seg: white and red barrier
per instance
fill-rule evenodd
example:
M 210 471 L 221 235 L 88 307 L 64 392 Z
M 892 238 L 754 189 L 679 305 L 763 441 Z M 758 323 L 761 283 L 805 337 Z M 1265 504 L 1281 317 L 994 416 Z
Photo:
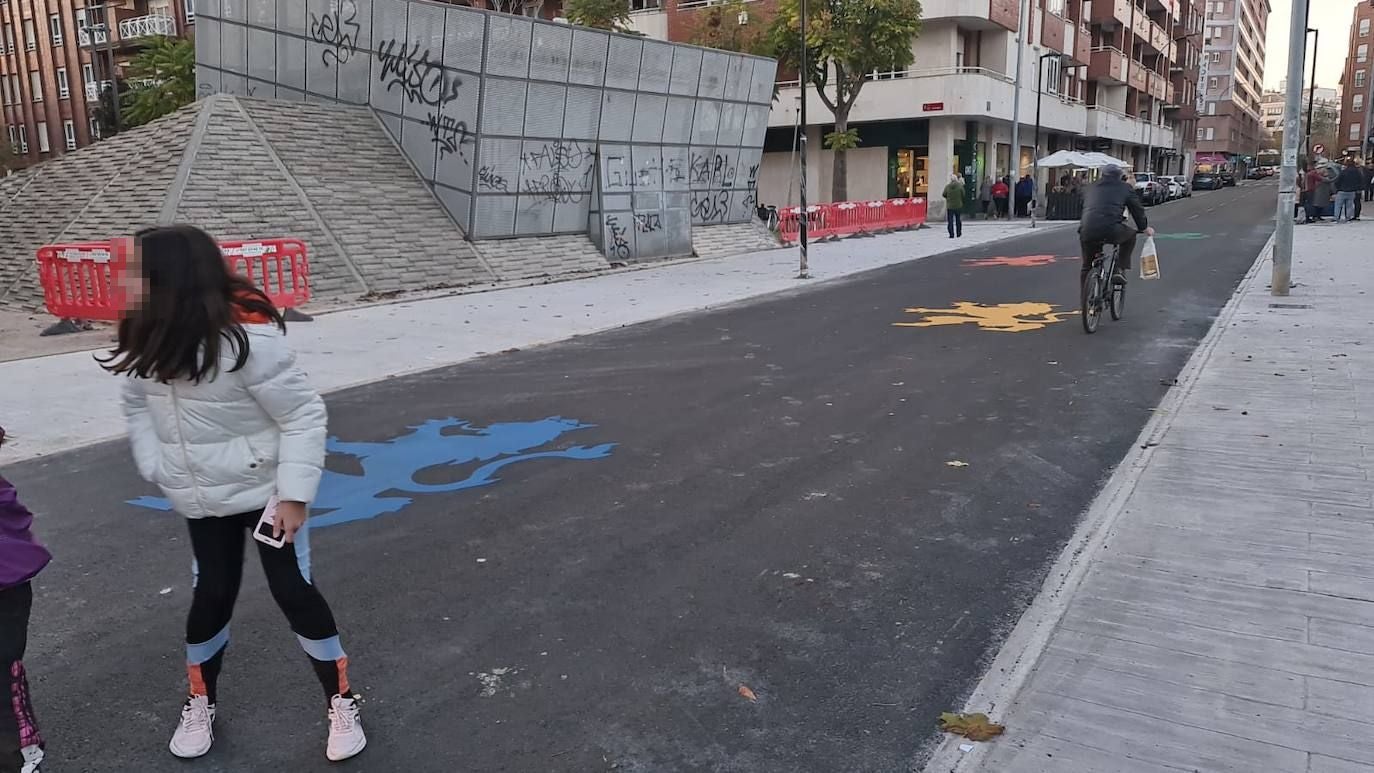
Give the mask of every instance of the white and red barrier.
M 901 198 L 875 201 L 841 202 L 808 206 L 807 211 L 808 239 L 815 239 L 918 227 L 927 221 L 927 203 L 925 198 Z M 800 237 L 801 207 L 778 209 L 778 234 L 785 243 L 796 243 Z

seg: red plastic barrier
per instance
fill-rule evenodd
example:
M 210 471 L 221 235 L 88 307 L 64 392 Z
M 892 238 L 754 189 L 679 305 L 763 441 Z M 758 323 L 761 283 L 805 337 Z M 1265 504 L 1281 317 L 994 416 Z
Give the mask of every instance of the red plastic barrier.
M 47 310 L 56 317 L 67 319 L 115 321 L 126 303 L 115 279 L 127 261 L 130 239 L 116 239 L 106 242 L 48 245 L 37 250 L 37 262 Z M 295 239 L 263 239 L 244 241 L 222 242 L 220 246 L 231 271 L 244 275 L 266 293 L 275 305 L 282 309 L 298 307 L 310 300 L 308 255 L 304 243 Z
M 863 202 L 842 202 L 808 206 L 808 238 L 822 238 L 920 226 L 926 221 L 927 207 L 925 198 L 913 198 Z M 799 240 L 800 224 L 800 207 L 779 209 L 778 234 L 785 243 L 794 243 Z

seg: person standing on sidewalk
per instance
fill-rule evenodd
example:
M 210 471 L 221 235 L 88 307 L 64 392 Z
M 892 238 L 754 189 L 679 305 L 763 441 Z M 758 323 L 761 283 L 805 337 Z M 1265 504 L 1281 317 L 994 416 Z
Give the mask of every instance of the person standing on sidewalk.
M 991 219 L 994 213 L 992 195 L 993 179 L 990 177 L 985 178 L 980 187 L 980 211 L 984 219 Z
M 0 709 L 0 773 L 38 773 L 44 756 L 44 743 L 35 719 L 23 659 L 26 650 L 29 621 L 33 597 L 31 581 L 51 561 L 51 555 L 31 534 L 32 514 L 19 501 L 15 487 L 0 476 L 0 666 L 5 672 L 4 694 L 6 706 Z M 0 447 L 5 443 L 5 431 L 0 426 Z
M 1008 217 L 1009 198 L 1011 189 L 1008 183 L 1010 177 L 1004 177 L 993 184 L 991 192 L 998 218 L 1004 218 Z
M 350 692 L 346 657 L 331 609 L 311 578 L 307 504 L 315 498 L 325 457 L 327 415 L 324 402 L 307 381 L 284 337 L 285 321 L 266 295 L 244 278 L 230 274 L 216 242 L 205 232 L 186 225 L 146 229 L 135 236 L 133 254 L 120 273 L 120 286 L 131 303 L 119 325 L 116 347 L 100 361 L 107 371 L 125 376 L 123 403 L 134 459 L 140 475 L 158 486 L 187 523 L 194 560 L 194 588 L 186 628 L 189 692 L 169 748 L 176 757 L 196 758 L 210 751 L 217 706 L 217 686 L 243 569 L 245 536 L 253 531 L 270 591 L 289 622 L 323 689 L 329 721 L 327 759 L 338 761 L 357 755 L 366 745 L 356 697 Z M 275 502 L 275 515 L 267 527 L 275 546 L 258 533 L 259 521 Z
M 950 181 L 943 190 L 943 196 L 946 207 L 946 216 L 949 239 L 962 238 L 962 211 L 965 205 L 965 189 L 962 177 L 957 174 L 953 174 Z
M 1340 223 L 1354 220 L 1356 216 L 1356 202 L 1365 185 L 1362 173 L 1355 163 L 1353 159 L 1347 159 L 1336 179 L 1337 196 L 1335 210 L 1335 222 Z
M 1307 181 L 1307 167 L 1304 165 L 1299 168 L 1296 180 L 1299 195 L 1295 203 L 1293 217 L 1297 223 L 1307 223 L 1310 218 L 1310 209 L 1311 193 Z M 1298 216 L 1301 211 L 1303 220 L 1298 220 Z
M 1309 201 L 1307 213 L 1308 223 L 1325 222 L 1322 214 L 1330 202 L 1330 186 L 1318 164 L 1313 163 L 1308 172 L 1306 177 Z

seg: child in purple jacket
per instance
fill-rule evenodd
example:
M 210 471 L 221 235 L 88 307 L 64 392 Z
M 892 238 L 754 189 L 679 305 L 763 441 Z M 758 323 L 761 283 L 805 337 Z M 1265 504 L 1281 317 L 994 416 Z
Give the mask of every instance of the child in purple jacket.
M 43 756 L 43 742 L 35 721 L 22 659 L 26 648 L 29 618 L 33 595 L 30 582 L 50 561 L 51 555 L 31 534 L 32 514 L 18 501 L 16 488 L 0 476 L 0 669 L 4 670 L 3 696 L 6 700 L 0 701 L 0 771 L 18 770 L 22 773 L 38 773 Z M 0 427 L 0 445 L 4 444 L 5 432 Z

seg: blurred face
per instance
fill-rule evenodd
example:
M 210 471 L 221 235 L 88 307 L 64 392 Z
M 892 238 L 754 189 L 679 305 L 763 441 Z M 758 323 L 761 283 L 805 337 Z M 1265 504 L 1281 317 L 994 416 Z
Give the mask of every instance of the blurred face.
M 116 270 L 116 283 L 120 298 L 120 307 L 126 312 L 138 311 L 145 306 L 149 293 L 149 284 L 144 272 L 140 246 L 138 240 L 129 240 L 124 244 L 126 257 L 123 267 Z

